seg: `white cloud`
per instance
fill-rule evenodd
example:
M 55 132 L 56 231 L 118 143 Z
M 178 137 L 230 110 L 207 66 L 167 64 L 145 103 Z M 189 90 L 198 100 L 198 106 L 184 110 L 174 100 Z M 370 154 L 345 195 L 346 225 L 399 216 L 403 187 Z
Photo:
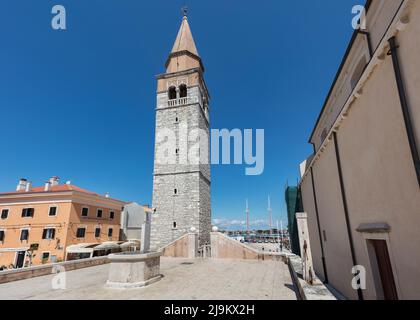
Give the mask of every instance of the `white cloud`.
M 246 220 L 228 219 L 220 218 L 217 218 L 213 219 L 213 224 L 222 229 L 235 230 L 245 230 L 246 228 Z M 258 219 L 260 220 L 251 220 L 250 223 L 250 227 L 254 229 L 261 228 L 263 229 L 268 228 L 268 221 L 263 219 Z

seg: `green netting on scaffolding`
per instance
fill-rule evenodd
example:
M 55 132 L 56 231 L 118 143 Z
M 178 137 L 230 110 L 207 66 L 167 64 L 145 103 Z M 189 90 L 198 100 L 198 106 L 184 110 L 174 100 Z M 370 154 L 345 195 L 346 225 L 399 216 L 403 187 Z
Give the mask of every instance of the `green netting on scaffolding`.
M 296 215 L 296 212 L 302 212 L 302 205 L 300 191 L 298 187 L 290 186 L 286 188 L 285 194 L 285 198 L 287 207 L 288 221 L 288 227 L 292 252 L 297 255 L 300 255 L 300 249 L 298 235 Z

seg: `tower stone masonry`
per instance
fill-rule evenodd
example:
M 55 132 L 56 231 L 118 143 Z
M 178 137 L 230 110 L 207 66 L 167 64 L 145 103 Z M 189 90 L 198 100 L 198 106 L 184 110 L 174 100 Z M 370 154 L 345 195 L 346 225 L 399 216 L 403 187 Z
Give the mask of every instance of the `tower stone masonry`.
M 151 249 L 156 250 L 161 248 L 189 232 L 193 228 L 199 232 L 199 239 L 200 245 L 208 244 L 210 240 L 211 220 L 211 195 L 210 191 L 211 181 L 210 175 L 209 130 L 209 94 L 203 77 L 204 67 L 196 47 L 187 18 L 184 15 L 175 43 L 166 63 L 166 73 L 157 76 L 156 138 L 155 149 L 153 195 L 153 207 L 157 209 L 152 219 L 151 240 Z M 161 141 L 158 137 L 160 133 L 168 129 L 176 134 L 176 142 L 168 144 L 168 139 Z M 189 161 L 188 153 L 195 152 L 201 158 L 200 162 Z M 175 162 L 165 163 L 165 160 L 171 152 Z M 190 134 L 198 129 L 205 135 Z M 166 146 L 166 153 L 158 152 Z M 185 135 L 185 128 L 189 130 Z

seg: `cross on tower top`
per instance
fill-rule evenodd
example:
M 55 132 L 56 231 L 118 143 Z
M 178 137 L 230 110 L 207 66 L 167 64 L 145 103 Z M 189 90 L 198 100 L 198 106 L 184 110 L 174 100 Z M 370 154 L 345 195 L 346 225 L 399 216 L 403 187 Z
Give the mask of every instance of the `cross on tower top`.
M 188 7 L 187 6 L 183 6 L 181 10 L 182 10 L 183 17 L 187 17 L 188 13 Z

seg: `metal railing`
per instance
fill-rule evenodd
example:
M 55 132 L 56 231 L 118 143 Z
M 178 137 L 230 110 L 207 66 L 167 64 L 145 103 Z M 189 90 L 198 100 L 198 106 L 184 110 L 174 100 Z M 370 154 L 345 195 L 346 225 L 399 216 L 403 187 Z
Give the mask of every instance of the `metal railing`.
M 198 257 L 201 258 L 205 259 L 207 258 L 211 258 L 211 245 L 207 244 L 207 245 L 200 246 L 198 250 Z

